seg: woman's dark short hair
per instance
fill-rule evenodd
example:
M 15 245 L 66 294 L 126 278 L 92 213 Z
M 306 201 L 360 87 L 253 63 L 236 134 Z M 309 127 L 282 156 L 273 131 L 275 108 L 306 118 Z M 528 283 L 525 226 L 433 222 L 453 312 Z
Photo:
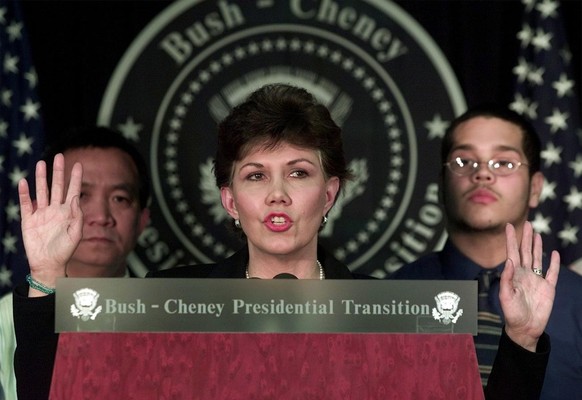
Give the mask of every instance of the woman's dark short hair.
M 453 143 L 453 136 L 455 131 L 460 124 L 477 117 L 491 117 L 500 119 L 510 123 L 518 127 L 522 132 L 522 144 L 524 153 L 526 157 L 530 176 L 541 169 L 541 144 L 540 139 L 532 124 L 526 118 L 506 107 L 495 104 L 483 104 L 471 108 L 464 113 L 453 120 L 447 129 L 444 136 L 441 147 L 441 159 L 443 163 L 447 162 Z
M 219 188 L 231 185 L 234 163 L 244 158 L 251 149 L 258 144 L 272 149 L 284 142 L 295 146 L 320 151 L 324 172 L 328 178 L 334 176 L 339 178 L 341 188 L 350 175 L 346 165 L 341 135 L 341 128 L 333 121 L 327 108 L 316 101 L 314 97 L 304 89 L 284 84 L 272 84 L 262 87 L 253 93 L 241 104 L 234 108 L 231 112 L 218 126 L 218 144 L 214 167 L 216 183 Z

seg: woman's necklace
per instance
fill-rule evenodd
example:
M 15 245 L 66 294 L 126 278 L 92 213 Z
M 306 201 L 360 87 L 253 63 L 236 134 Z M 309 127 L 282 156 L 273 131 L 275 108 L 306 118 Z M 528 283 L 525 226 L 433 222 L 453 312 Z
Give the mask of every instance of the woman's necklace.
M 318 259 L 316 261 L 319 271 L 319 280 L 324 280 L 325 278 L 325 274 L 322 266 Z M 245 271 L 245 275 L 246 279 L 250 279 L 251 278 L 249 273 L 248 264 L 247 265 Z

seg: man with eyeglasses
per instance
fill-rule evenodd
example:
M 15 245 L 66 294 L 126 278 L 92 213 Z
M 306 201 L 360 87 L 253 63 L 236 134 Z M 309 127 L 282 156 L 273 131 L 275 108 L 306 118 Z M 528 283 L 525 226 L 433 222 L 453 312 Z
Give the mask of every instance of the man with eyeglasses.
M 445 213 L 448 239 L 441 251 L 426 255 L 394 272 L 389 279 L 479 280 L 479 306 L 478 335 L 474 337 L 482 383 L 486 387 L 500 339 L 505 334 L 503 328 L 504 320 L 499 299 L 499 278 L 506 258 L 505 229 L 507 222 L 515 225 L 519 239 L 526 225 L 529 211 L 539 205 L 544 179 L 540 169 L 540 139 L 531 124 L 520 115 L 508 109 L 493 105 L 485 105 L 471 109 L 452 121 L 444 136 L 441 149 L 442 168 L 440 193 Z M 546 331 L 553 340 L 542 391 L 541 399 L 582 399 L 582 308 L 582 277 L 566 268 L 561 268 L 553 309 Z M 542 265 L 534 265 L 533 271 L 542 278 L 548 264 L 545 259 Z

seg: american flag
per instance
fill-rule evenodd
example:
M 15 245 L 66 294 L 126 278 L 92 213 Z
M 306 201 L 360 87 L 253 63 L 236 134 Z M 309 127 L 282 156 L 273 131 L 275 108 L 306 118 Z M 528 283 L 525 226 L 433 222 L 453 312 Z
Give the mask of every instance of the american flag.
M 520 45 L 520 52 L 517 63 L 513 70 L 516 81 L 515 96 L 510 108 L 528 117 L 532 122 L 542 140 L 542 171 L 546 177 L 539 207 L 532 211 L 531 218 L 535 230 L 543 235 L 545 250 L 557 249 L 561 254 L 562 262 L 567 265 L 582 259 L 582 129 L 580 123 L 580 110 L 570 64 L 572 56 L 570 52 L 561 16 L 559 0 L 521 0 L 525 8 L 522 26 L 517 35 Z
M 22 242 L 20 226 L 20 215 L 17 188 L 18 181 L 22 178 L 34 178 L 34 164 L 40 157 L 44 142 L 39 100 L 36 93 L 37 75 L 32 65 L 29 47 L 18 1 L 10 0 L 0 0 L 0 294 L 11 291 L 13 285 L 23 282 L 28 269 Z

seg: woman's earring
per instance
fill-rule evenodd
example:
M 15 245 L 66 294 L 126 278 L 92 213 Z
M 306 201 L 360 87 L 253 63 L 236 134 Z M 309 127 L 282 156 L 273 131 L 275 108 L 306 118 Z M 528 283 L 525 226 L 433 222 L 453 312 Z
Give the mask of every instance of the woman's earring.
M 322 219 L 321 226 L 321 228 L 325 227 L 326 223 L 327 225 L 328 219 L 326 215 L 325 214 Z
M 237 229 L 241 229 L 240 219 L 239 221 L 239 219 L 235 219 L 234 222 L 234 224 Z

